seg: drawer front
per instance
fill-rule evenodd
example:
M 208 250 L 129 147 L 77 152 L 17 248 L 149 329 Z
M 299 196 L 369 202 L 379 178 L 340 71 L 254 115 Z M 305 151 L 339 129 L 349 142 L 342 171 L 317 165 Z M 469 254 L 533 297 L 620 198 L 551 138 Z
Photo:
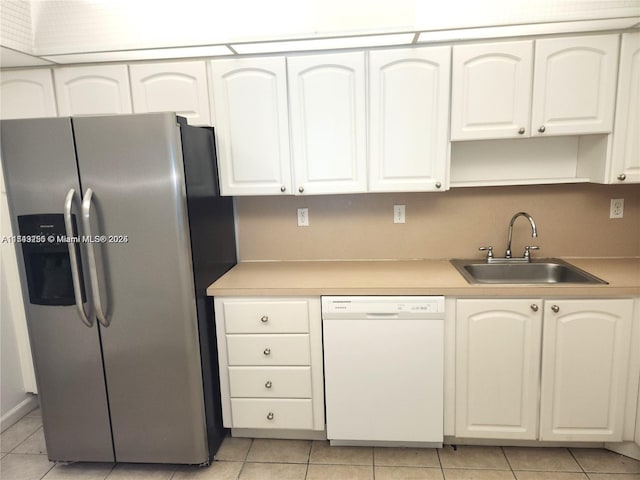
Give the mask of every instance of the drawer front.
M 232 419 L 234 428 L 309 429 L 313 429 L 313 418 L 312 401 L 308 399 L 241 399 L 231 399 Z
M 226 329 L 226 333 L 309 333 L 309 320 L 308 303 L 304 301 L 282 301 L 275 302 L 248 301 L 244 302 L 224 302 L 224 310 Z
M 256 366 L 281 365 L 293 365 L 306 366 L 310 365 L 310 356 L 309 335 L 303 334 L 295 334 L 291 335 L 227 335 L 228 365 L 252 365 Z
M 312 398 L 311 377 L 311 367 L 229 367 L 230 397 L 277 398 Z

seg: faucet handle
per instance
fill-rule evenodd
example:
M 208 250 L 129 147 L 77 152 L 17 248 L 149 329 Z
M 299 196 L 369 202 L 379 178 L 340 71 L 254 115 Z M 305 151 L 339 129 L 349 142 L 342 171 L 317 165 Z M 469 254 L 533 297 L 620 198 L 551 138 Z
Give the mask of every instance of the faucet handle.
M 494 258 L 493 249 L 493 247 L 491 246 L 482 246 L 484 247 L 479 247 L 479 250 L 482 251 L 487 251 L 487 257 L 486 255 L 487 260 L 492 259 Z
M 530 251 L 533 250 L 540 250 L 540 247 L 538 246 L 525 246 L 524 257 L 530 261 L 531 257 Z

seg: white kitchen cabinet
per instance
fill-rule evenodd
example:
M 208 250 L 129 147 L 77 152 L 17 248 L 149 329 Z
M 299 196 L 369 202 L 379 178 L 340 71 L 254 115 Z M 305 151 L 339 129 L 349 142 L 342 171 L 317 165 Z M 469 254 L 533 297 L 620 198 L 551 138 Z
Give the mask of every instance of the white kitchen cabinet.
M 633 308 L 633 300 L 545 300 L 542 369 L 540 436 L 542 440 L 571 441 L 606 441 L 613 442 L 622 440 L 626 386 Z
M 150 63 L 133 64 L 129 66 L 133 107 L 134 113 L 141 113 L 170 111 L 187 118 L 189 124 L 207 126 L 211 125 L 211 119 L 205 61 Z
M 296 193 L 305 194 L 358 193 L 367 191 L 366 158 L 366 77 L 364 52 L 350 52 L 287 57 L 291 139 Z
M 451 140 L 473 140 L 563 135 L 581 135 L 612 132 L 618 60 L 618 34 L 540 39 L 534 41 L 500 42 L 483 44 L 455 45 L 453 50 Z
M 99 66 L 87 66 L 58 68 L 54 70 L 55 90 L 57 96 L 59 115 L 63 116 L 93 114 L 121 114 L 132 113 L 130 84 L 127 65 L 101 65 Z
M 261 435 L 268 435 L 265 430 L 278 431 L 284 429 L 307 431 L 321 431 L 325 429 L 322 341 L 322 330 L 319 298 L 283 298 L 216 297 L 214 301 L 218 347 L 223 421 L 225 427 L 234 429 L 234 435 L 242 436 L 242 430 L 263 429 Z
M 553 38 L 536 40 L 531 125 L 533 135 L 568 135 L 602 133 L 612 132 L 613 124 L 618 58 L 619 35 L 613 34 L 590 36 Z
M 582 299 L 578 300 L 486 299 L 459 299 L 456 303 L 456 437 L 556 441 L 616 442 L 622 440 L 633 308 L 633 299 Z
M 621 48 L 615 123 L 613 135 L 613 142 L 612 163 L 610 171 L 610 183 L 621 183 L 640 182 L 640 32 L 622 34 Z
M 444 191 L 447 187 L 448 178 L 449 144 L 447 137 L 447 127 L 449 108 L 450 46 L 370 51 L 369 59 L 369 191 L 375 192 L 390 191 Z
M 453 47 L 452 74 L 451 140 L 476 140 L 490 138 L 512 138 L 520 136 L 528 136 L 530 131 L 530 109 L 532 90 L 533 52 L 533 41 L 523 41 L 457 45 Z
M 211 82 L 211 91 L 213 95 L 213 112 L 217 143 L 221 191 L 223 195 L 246 195 L 291 194 L 291 159 L 289 145 L 289 132 L 286 63 L 285 57 L 265 57 L 261 58 L 216 60 L 210 62 Z
M 0 118 L 5 119 L 48 117 L 55 117 L 57 113 L 51 69 L 32 69 L 30 70 L 14 70 L 2 71 L 0 78 Z
M 463 299 L 456 302 L 456 437 L 466 438 L 536 439 L 538 431 L 538 398 L 540 371 L 540 346 L 542 322 L 542 301 L 538 299 Z

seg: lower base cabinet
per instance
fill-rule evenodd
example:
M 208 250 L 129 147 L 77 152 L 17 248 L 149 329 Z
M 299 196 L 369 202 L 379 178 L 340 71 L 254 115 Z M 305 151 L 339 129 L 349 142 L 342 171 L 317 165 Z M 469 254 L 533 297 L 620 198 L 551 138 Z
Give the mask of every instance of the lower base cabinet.
M 573 441 L 614 442 L 622 440 L 626 386 L 633 310 L 633 299 L 546 300 L 538 299 L 459 299 L 456 305 L 456 437 L 556 441 Z
M 627 379 L 631 339 L 633 300 L 613 299 L 609 300 L 575 300 L 545 301 L 542 368 L 540 440 L 565 441 L 603 441 L 614 442 L 622 440 Z
M 322 347 L 322 330 L 320 310 L 320 298 L 244 297 L 214 297 L 223 418 L 223 425 L 228 428 L 243 429 L 276 429 L 320 431 L 325 429 Z

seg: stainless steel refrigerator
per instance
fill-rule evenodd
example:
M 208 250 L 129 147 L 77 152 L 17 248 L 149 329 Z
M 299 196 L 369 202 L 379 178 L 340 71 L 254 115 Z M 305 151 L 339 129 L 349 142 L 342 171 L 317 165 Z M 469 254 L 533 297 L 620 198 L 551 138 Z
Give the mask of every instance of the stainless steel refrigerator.
M 232 199 L 219 196 L 213 130 L 188 126 L 184 120 L 169 113 L 154 114 L 15 120 L 0 121 L 1 151 L 5 180 L 16 246 L 48 455 L 52 461 L 79 461 L 208 464 L 223 439 L 213 309 L 205 288 L 236 263 Z

